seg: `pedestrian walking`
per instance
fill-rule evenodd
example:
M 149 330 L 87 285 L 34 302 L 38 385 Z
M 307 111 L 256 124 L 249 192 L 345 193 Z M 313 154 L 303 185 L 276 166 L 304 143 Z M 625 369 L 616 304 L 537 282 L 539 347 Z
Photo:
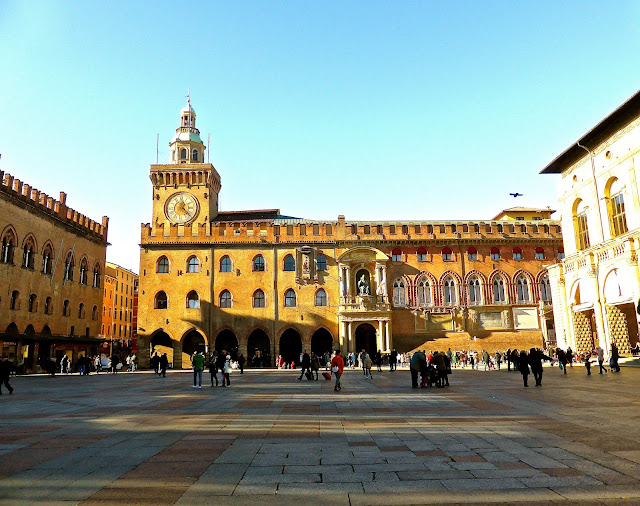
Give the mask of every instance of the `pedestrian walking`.
M 311 357 L 311 370 L 312 374 L 315 373 L 315 379 L 317 382 L 318 378 L 318 375 L 320 367 L 320 360 L 319 356 L 312 352 Z
M 607 369 L 603 366 L 604 360 L 604 351 L 599 345 L 596 349 L 598 362 L 600 370 L 598 374 L 602 374 L 604 369 L 604 373 L 608 373 Z
M 159 358 L 159 373 L 162 377 L 166 377 L 166 372 L 168 365 L 168 358 L 166 353 L 162 353 L 164 354 Z
M 590 353 L 584 353 L 583 355 L 582 353 L 582 358 L 585 368 L 587 372 L 587 375 L 591 375 L 591 372 Z
M 228 354 L 225 359 L 225 362 L 223 368 L 223 376 L 222 385 L 223 387 L 228 386 L 230 387 L 230 376 L 232 368 L 230 358 L 231 358 Z M 226 384 L 225 386 L 225 382 L 226 380 Z
M 153 369 L 155 374 L 159 374 L 160 358 L 157 353 L 156 351 L 152 357 L 151 356 L 150 364 Z
M 390 359 L 390 371 L 396 371 L 397 369 L 397 364 L 398 354 L 394 347 L 391 351 L 389 361 Z
M 520 353 L 518 363 L 518 369 L 523 377 L 524 387 L 528 387 L 528 376 L 530 373 L 527 356 L 526 352 L 523 349 Z
M 306 372 L 309 376 L 311 373 L 311 368 L 310 370 L 311 362 L 310 357 L 305 348 L 301 356 L 301 373 L 299 377 L 297 378 L 300 382 L 301 381 Z
M 369 379 L 372 379 L 372 374 L 371 370 L 373 365 L 373 363 L 369 355 L 367 353 L 365 356 L 364 363 L 365 373 L 365 377 Z
M 215 351 L 210 356 L 209 364 L 208 364 L 211 382 L 211 387 L 214 387 L 214 379 L 215 381 L 215 386 L 218 387 L 218 380 L 217 375 L 218 371 L 217 362 L 218 357 Z
M 201 388 L 202 378 L 202 374 L 204 367 L 204 357 L 199 351 L 195 351 L 193 355 L 191 361 L 194 374 L 193 384 L 193 388 Z M 195 383 L 197 379 L 197 384 Z
M 13 363 L 9 362 L 7 356 L 2 356 L 2 359 L 0 363 L 0 395 L 2 395 L 2 383 L 6 387 L 10 395 L 13 394 L 14 389 L 9 383 L 10 375 L 13 368 Z
M 615 343 L 611 343 L 611 355 L 610 364 L 611 370 L 616 372 L 620 372 L 620 369 L 618 361 L 619 361 L 619 351 Z
M 335 384 L 334 391 L 338 391 L 341 390 L 341 378 L 344 368 L 344 361 L 340 354 L 340 350 L 336 350 L 335 355 L 331 362 L 331 371 L 335 376 Z
M 535 380 L 535 387 L 540 387 L 541 386 L 543 371 L 543 360 L 552 361 L 551 357 L 547 356 L 540 350 L 535 348 L 531 348 L 528 357 L 528 362 Z
M 240 354 L 238 358 L 238 365 L 240 370 L 240 374 L 244 374 L 243 373 L 244 366 L 246 362 L 245 356 L 244 358 L 243 354 Z
M 565 351 L 560 348 L 556 349 L 556 353 L 561 369 L 563 369 L 565 376 L 567 373 L 567 367 L 568 359 Z
M 120 360 L 118 356 L 114 354 L 111 358 L 111 363 L 112 373 L 117 375 L 118 367 Z

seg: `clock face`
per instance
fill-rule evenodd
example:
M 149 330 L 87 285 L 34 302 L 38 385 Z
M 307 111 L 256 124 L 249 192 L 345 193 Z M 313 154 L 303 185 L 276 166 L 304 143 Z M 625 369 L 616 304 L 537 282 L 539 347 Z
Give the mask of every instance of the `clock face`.
M 190 222 L 197 217 L 199 210 L 199 205 L 197 200 L 193 195 L 183 192 L 172 195 L 168 200 L 165 207 L 165 213 L 168 219 L 174 223 L 184 224 Z

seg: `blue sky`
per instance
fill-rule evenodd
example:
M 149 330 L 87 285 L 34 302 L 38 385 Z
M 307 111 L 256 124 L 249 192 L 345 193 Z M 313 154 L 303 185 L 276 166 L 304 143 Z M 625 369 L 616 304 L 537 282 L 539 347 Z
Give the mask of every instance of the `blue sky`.
M 52 195 L 67 191 L 69 205 L 95 219 L 110 216 L 108 259 L 138 271 L 140 223 L 151 222 L 151 187 L 147 173 L 156 156 L 156 134 L 160 134 L 160 163 L 168 161 L 168 147 L 189 87 L 203 140 L 211 133 L 211 160 L 222 177 L 221 210 L 280 208 L 284 214 L 326 220 L 345 214 L 347 219 L 488 219 L 511 205 L 554 206 L 556 177 L 538 175 L 541 168 L 639 89 L 639 2 L 468 1 L 446 2 L 258 2 L 0 1 L 0 168 Z M 517 201 L 507 195 L 514 190 L 526 194 Z

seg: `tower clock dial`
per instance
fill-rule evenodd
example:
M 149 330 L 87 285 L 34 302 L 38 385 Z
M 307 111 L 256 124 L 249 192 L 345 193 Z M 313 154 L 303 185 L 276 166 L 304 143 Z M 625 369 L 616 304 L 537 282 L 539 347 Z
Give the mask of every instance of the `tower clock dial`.
M 191 221 L 197 217 L 199 210 L 199 205 L 197 199 L 189 193 L 181 192 L 173 195 L 168 199 L 165 208 L 165 213 L 168 219 L 173 223 L 184 224 Z

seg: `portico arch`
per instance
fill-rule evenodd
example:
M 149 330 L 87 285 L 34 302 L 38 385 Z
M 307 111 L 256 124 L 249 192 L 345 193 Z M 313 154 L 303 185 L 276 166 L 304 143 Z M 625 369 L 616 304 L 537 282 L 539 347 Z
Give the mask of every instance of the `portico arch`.
M 224 329 L 216 336 L 215 345 L 215 350 L 219 355 L 223 350 L 230 354 L 232 360 L 237 360 L 238 354 L 238 341 L 236 335 L 232 331 L 228 329 Z
M 298 364 L 300 360 L 300 355 L 302 351 L 302 340 L 300 335 L 294 328 L 287 328 L 282 334 L 280 338 L 279 345 L 280 354 L 282 357 L 285 363 L 293 363 Z
M 149 342 L 150 346 L 149 352 L 151 357 L 156 353 L 160 356 L 166 352 L 169 364 L 173 364 L 173 340 L 163 329 L 159 329 L 152 334 Z
M 333 338 L 330 332 L 326 328 L 321 327 L 314 332 L 311 339 L 311 351 L 320 357 L 321 357 L 327 352 L 331 352 L 333 349 Z
M 271 364 L 270 339 L 266 331 L 260 328 L 255 328 L 250 334 L 247 341 L 247 363 L 248 367 L 260 368 L 261 367 L 269 367 Z

